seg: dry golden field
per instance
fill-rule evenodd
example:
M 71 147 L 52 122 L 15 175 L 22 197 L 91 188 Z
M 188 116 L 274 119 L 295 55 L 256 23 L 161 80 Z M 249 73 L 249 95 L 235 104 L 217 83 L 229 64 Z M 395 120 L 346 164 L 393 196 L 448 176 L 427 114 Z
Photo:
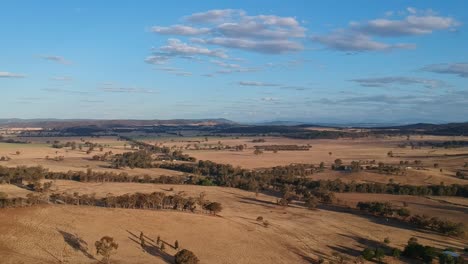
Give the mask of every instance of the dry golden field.
M 203 263 L 313 263 L 320 257 L 330 260 L 333 252 L 356 257 L 365 247 L 380 245 L 387 236 L 390 240 L 390 246 L 402 249 L 410 237 L 417 237 L 420 243 L 440 248 L 451 247 L 462 249 L 468 244 L 466 238 L 453 238 L 422 230 L 418 230 L 404 224 L 322 205 L 316 210 L 308 210 L 296 202 L 286 208 L 276 205 L 277 197 L 230 188 L 187 185 L 171 185 L 128 183 L 86 183 L 54 179 L 51 191 L 56 192 L 91 194 L 101 197 L 112 194 L 163 192 L 170 194 L 180 193 L 194 197 L 204 192 L 208 200 L 219 202 L 223 205 L 223 211 L 217 216 L 165 210 L 160 211 L 63 205 L 44 205 L 25 208 L 0 209 L 0 249 L 1 263 L 97 263 L 99 258 L 95 253 L 94 242 L 105 235 L 113 236 L 119 244 L 118 252 L 112 258 L 114 263 L 173 263 L 174 249 L 169 246 L 177 239 L 181 246 L 194 252 Z M 166 138 L 145 138 L 148 143 L 183 149 L 185 153 L 197 158 L 252 169 L 299 163 L 318 164 L 323 161 L 327 167 L 325 171 L 311 175 L 312 179 L 340 179 L 346 182 L 376 182 L 387 183 L 391 179 L 396 183 L 416 185 L 451 183 L 466 184 L 466 180 L 456 178 L 455 174 L 468 160 L 468 148 L 434 149 L 426 147 L 419 149 L 399 148 L 398 144 L 406 142 L 406 137 L 323 140 L 298 140 L 275 137 L 265 137 L 265 143 L 253 143 L 259 137 L 223 138 L 218 137 L 200 138 Z M 93 155 L 111 151 L 115 154 L 132 150 L 114 137 L 94 138 L 62 138 L 29 138 L 30 144 L 0 143 L 0 156 L 8 156 L 12 160 L 0 161 L 0 165 L 11 167 L 21 165 L 31 166 L 40 165 L 52 171 L 86 171 L 89 167 L 94 171 L 126 172 L 131 175 L 170 176 L 183 174 L 178 172 L 162 169 L 111 169 L 108 162 L 91 160 Z M 467 224 L 468 204 L 466 197 L 437 197 L 401 196 L 382 194 L 336 193 L 342 205 L 353 206 L 360 201 L 387 201 L 396 206 L 403 206 L 404 201 L 413 214 L 424 214 Z M 364 171 L 353 173 L 336 172 L 328 169 L 336 158 L 346 163 L 356 160 L 374 160 L 396 165 L 401 161 L 422 160 L 422 169 L 408 168 L 406 175 L 387 175 Z M 56 149 L 46 142 L 55 140 L 98 143 L 104 146 L 102 152 L 98 149 L 87 155 L 86 150 Z M 311 145 L 310 151 L 293 151 L 265 152 L 260 155 L 254 155 L 254 145 Z M 143 249 L 139 244 L 137 235 L 142 232 L 153 240 L 159 235 L 168 245 L 165 254 L 150 245 Z M 194 150 L 194 144 L 213 146 L 220 144 L 225 145 L 246 145 L 244 151 L 222 150 Z M 30 191 L 12 185 L 0 184 L 0 191 L 11 197 L 25 197 Z M 466 140 L 467 138 L 425 136 L 412 138 L 411 141 L 426 140 L 436 141 L 455 140 Z M 72 247 L 75 239 L 81 239 L 87 246 L 78 251 Z M 268 228 L 255 220 L 260 215 L 271 224 Z M 45 157 L 64 156 L 64 161 L 54 161 Z M 395 259 L 387 257 L 387 263 L 400 263 Z M 387 155 L 390 150 L 394 153 L 394 158 Z M 438 163 L 440 168 L 434 168 L 433 163 Z
M 94 193 L 98 196 L 104 196 L 110 193 L 117 194 L 160 191 L 170 193 L 169 189 L 174 188 L 174 192 L 183 192 L 189 195 L 196 195 L 205 191 L 207 199 L 222 203 L 224 210 L 217 216 L 204 215 L 181 212 L 99 208 L 93 207 L 52 205 L 27 208 L 3 209 L 0 215 L 0 255 L 4 256 L 2 263 L 59 263 L 59 260 L 65 260 L 69 263 L 97 263 L 93 243 L 105 234 L 114 237 L 119 244 L 119 248 L 113 258 L 116 263 L 171 263 L 175 251 L 169 247 L 165 255 L 150 246 L 144 251 L 136 240 L 141 231 L 153 240 L 158 236 L 171 245 L 177 239 L 183 248 L 191 249 L 200 259 L 202 263 L 309 263 L 321 256 L 328 260 L 333 251 L 356 256 L 363 248 L 381 243 L 385 237 L 389 237 L 393 246 L 402 248 L 410 237 L 415 236 L 422 243 L 435 246 L 462 248 L 467 241 L 438 235 L 431 232 L 412 230 L 398 224 L 372 217 L 325 209 L 309 210 L 299 206 L 282 207 L 275 205 L 276 197 L 261 194 L 257 196 L 253 193 L 230 188 L 177 185 L 164 185 L 121 183 L 83 183 L 56 180 L 54 188 L 67 192 Z M 89 246 L 86 251 L 75 250 L 64 240 L 71 236 L 81 238 Z M 259 215 L 270 222 L 270 226 L 266 228 L 255 221 Z M 1 185 L 0 190 L 4 189 L 6 185 Z M 394 263 L 399 263 L 392 259 L 387 258 Z

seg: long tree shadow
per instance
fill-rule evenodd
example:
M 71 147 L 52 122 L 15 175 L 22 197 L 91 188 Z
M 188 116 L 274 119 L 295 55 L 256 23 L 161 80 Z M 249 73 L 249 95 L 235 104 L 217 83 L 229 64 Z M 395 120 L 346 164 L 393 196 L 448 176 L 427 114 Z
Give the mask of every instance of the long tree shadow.
M 154 244 L 154 240 L 144 235 L 145 239 L 145 241 L 143 245 L 141 244 L 140 237 L 136 235 L 130 231 L 126 230 L 130 235 L 128 238 L 135 243 L 141 247 L 143 251 L 153 256 L 161 258 L 161 259 L 167 263 L 174 263 L 174 257 L 166 252 L 162 251 L 158 245 Z M 162 240 L 161 239 L 161 243 L 163 243 L 168 246 L 175 248 L 172 245 Z
M 76 234 L 72 234 L 62 230 L 57 229 L 58 232 L 62 235 L 65 242 L 75 250 L 78 251 L 82 252 L 85 256 L 91 259 L 95 260 L 95 257 L 88 252 L 88 244 Z
M 429 234 L 442 235 L 442 234 L 429 230 L 419 228 L 412 225 L 410 223 L 395 219 L 377 216 L 365 213 L 355 209 L 331 205 L 319 205 L 318 208 L 324 210 L 343 213 L 347 213 L 355 216 L 364 218 L 374 223 L 386 226 L 413 231 Z

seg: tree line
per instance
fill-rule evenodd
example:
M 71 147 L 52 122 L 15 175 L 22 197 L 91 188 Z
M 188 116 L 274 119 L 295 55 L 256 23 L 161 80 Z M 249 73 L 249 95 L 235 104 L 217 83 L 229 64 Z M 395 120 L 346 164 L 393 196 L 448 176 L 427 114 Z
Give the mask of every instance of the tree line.
M 455 196 L 468 197 L 468 185 L 453 184 L 451 185 L 425 185 L 421 186 L 409 185 L 405 185 L 394 183 L 355 183 L 357 182 L 346 183 L 339 180 L 314 180 L 303 177 L 321 169 L 320 167 L 301 165 L 277 166 L 269 169 L 255 170 L 247 170 L 240 167 L 235 167 L 229 164 L 221 164 L 210 161 L 200 161 L 196 163 L 162 163 L 158 166 L 161 168 L 173 170 L 194 174 L 199 174 L 210 178 L 214 185 L 232 187 L 254 191 L 271 189 L 282 190 L 285 186 L 289 186 L 297 195 L 304 195 L 315 190 L 324 190 L 336 192 L 381 193 L 403 195 L 424 195 L 447 196 Z
M 415 226 L 419 228 L 431 230 L 440 233 L 447 235 L 458 236 L 462 236 L 464 233 L 464 227 L 463 223 L 457 223 L 446 220 L 442 220 L 437 217 L 430 217 L 426 215 L 415 215 L 411 216 L 410 211 L 406 208 L 395 208 L 391 203 L 387 202 L 360 202 L 356 205 L 359 210 L 367 212 L 376 216 L 391 218 L 406 222 Z

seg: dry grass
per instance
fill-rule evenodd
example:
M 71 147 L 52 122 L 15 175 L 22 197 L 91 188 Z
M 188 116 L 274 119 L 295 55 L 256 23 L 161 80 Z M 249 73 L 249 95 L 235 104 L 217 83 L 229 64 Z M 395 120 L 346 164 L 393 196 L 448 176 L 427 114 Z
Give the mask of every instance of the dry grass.
M 435 234 L 412 230 L 374 218 L 328 210 L 316 210 L 312 211 L 296 206 L 285 208 L 275 205 L 275 197 L 260 194 L 257 198 L 253 193 L 231 188 L 210 187 L 183 185 L 163 185 L 120 183 L 80 183 L 68 181 L 55 181 L 59 190 L 70 192 L 95 193 L 99 196 L 109 193 L 119 194 L 138 191 L 142 192 L 165 191 L 172 187 L 176 193 L 182 191 L 188 195 L 196 195 L 204 191 L 208 200 L 221 202 L 224 208 L 219 217 L 178 212 L 67 206 L 45 206 L 2 210 L 0 217 L 0 255 L 5 256 L 3 263 L 50 263 L 67 252 L 69 263 L 96 263 L 91 257 L 95 257 L 93 243 L 105 234 L 115 238 L 119 244 L 118 252 L 113 258 L 119 263 L 167 263 L 155 249 L 149 247 L 145 252 L 127 230 L 137 235 L 141 231 L 154 240 L 159 234 L 163 240 L 171 244 L 178 240 L 182 248 L 191 249 L 205 263 L 308 263 L 319 256 L 327 257 L 335 251 L 353 255 L 358 253 L 365 247 L 382 241 L 386 237 L 390 237 L 392 246 L 402 247 L 411 236 L 416 236 L 422 243 L 441 247 L 452 246 L 461 248 L 466 241 L 449 238 Z M 88 244 L 87 253 L 72 249 L 63 239 L 65 233 L 77 236 Z M 267 229 L 254 220 L 261 215 L 272 224 Z M 166 246 L 169 260 L 176 251 Z
M 190 249 L 205 263 L 309 263 L 321 256 L 328 258 L 333 251 L 356 256 L 364 247 L 374 246 L 386 237 L 390 238 L 392 246 L 402 248 L 410 237 L 415 236 L 421 243 L 444 248 L 449 246 L 461 248 L 467 244 L 467 240 L 451 238 L 428 232 L 411 229 L 404 225 L 362 215 L 353 214 L 333 209 L 308 210 L 296 204 L 286 208 L 276 206 L 276 197 L 260 194 L 257 198 L 254 193 L 231 188 L 195 186 L 191 185 L 166 185 L 127 183 L 83 183 L 71 181 L 56 180 L 53 187 L 55 191 L 73 193 L 94 193 L 98 196 L 139 192 L 183 193 L 192 197 L 205 191 L 207 199 L 220 202 L 224 208 L 219 217 L 170 211 L 157 211 L 52 205 L 0 210 L 0 247 L 1 263 L 60 263 L 59 260 L 66 260 L 70 263 L 96 263 L 94 242 L 106 234 L 114 237 L 120 245 L 117 254 L 112 258 L 118 263 L 171 263 L 175 250 L 167 246 L 167 256 L 150 247 L 143 250 L 131 233 L 138 235 L 141 230 L 153 240 L 159 235 L 163 240 L 171 244 L 178 240 L 182 248 Z M 242 152 L 205 150 L 185 152 L 199 159 L 231 164 L 249 168 L 268 167 L 293 163 L 309 163 L 318 164 L 322 161 L 329 166 L 338 157 L 346 163 L 355 160 L 373 160 L 396 164 L 401 160 L 421 159 L 426 166 L 425 170 L 409 170 L 406 176 L 390 176 L 366 172 L 356 173 L 340 173 L 327 170 L 310 176 L 315 179 L 341 179 L 345 181 L 388 182 L 390 178 L 403 184 L 456 183 L 466 184 L 465 180 L 455 178 L 454 174 L 467 160 L 466 156 L 446 156 L 468 152 L 468 148 L 446 149 L 401 149 L 396 146 L 406 138 L 315 140 L 298 140 L 268 137 L 265 143 L 252 143 L 252 138 L 209 138 L 208 144 L 216 144 L 219 140 L 223 144 L 232 145 L 247 144 L 248 148 Z M 0 163 L 7 166 L 26 165 L 41 165 L 54 171 L 83 170 L 90 168 L 97 171 L 127 172 L 131 175 L 180 175 L 180 173 L 161 169 L 133 169 L 117 170 L 108 168 L 108 163 L 89 160 L 91 156 L 101 152 L 97 151 L 91 154 L 77 150 L 53 149 L 44 142 L 51 139 L 39 139 L 31 144 L 0 144 L 0 156 L 9 155 L 13 160 Z M 467 199 L 455 197 L 422 197 L 348 193 L 336 195 L 351 206 L 358 201 L 389 201 L 399 206 L 404 200 L 413 213 L 425 214 L 467 223 Z M 282 144 L 313 145 L 310 151 L 293 151 L 253 155 L 253 146 L 261 144 Z M 112 138 L 86 138 L 84 140 L 107 145 L 103 151 L 125 152 L 122 142 Z M 148 140 L 148 142 L 168 145 L 186 146 L 189 140 L 204 140 L 200 138 L 166 139 Z M 29 191 L 10 185 L 0 185 L 0 191 L 5 192 L 10 196 L 25 196 Z M 78 237 L 88 244 L 88 250 L 75 250 L 64 240 L 64 235 L 67 239 Z M 255 220 L 259 215 L 271 223 L 267 229 Z M 65 161 L 59 162 L 43 159 L 47 156 L 65 156 Z M 453 140 L 448 137 L 425 137 L 411 140 Z M 78 138 L 56 138 L 62 142 L 81 140 Z M 437 162 L 444 172 L 430 167 Z M 396 157 L 386 156 L 391 149 Z M 17 149 L 22 154 L 16 155 Z

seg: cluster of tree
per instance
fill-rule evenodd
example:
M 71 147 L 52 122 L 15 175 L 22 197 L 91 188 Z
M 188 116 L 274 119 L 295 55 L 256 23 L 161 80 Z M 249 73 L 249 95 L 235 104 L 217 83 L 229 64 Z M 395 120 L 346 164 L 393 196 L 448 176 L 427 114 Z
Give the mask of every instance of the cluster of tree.
M 409 239 L 409 240 L 403 251 L 403 256 L 407 257 L 411 259 L 415 259 L 424 261 L 424 263 L 432 263 L 433 259 L 436 257 L 437 253 L 436 249 L 432 247 L 428 246 L 422 246 L 424 245 L 418 243 L 416 238 L 413 237 Z
M 188 161 L 193 162 L 197 160 L 195 158 L 185 154 L 180 150 L 178 150 L 172 151 L 171 148 L 170 148 L 166 146 L 152 145 L 148 143 L 140 141 L 127 137 L 120 136 L 120 140 L 126 140 L 130 142 L 131 142 L 132 146 L 136 146 L 139 150 L 144 150 L 149 153 L 154 154 L 161 154 L 163 155 L 159 155 L 158 160 L 173 160 Z
M 266 140 L 262 138 L 258 139 L 254 139 L 253 138 L 252 143 L 262 143 L 266 142 Z
M 17 144 L 28 144 L 32 142 L 27 141 L 23 141 L 17 140 L 10 138 L 7 139 L 1 136 L 0 137 L 0 142 L 4 143 Z
M 38 204 L 41 204 L 45 202 L 44 197 L 38 194 L 30 193 L 25 197 L 27 198 L 19 197 L 15 197 L 9 198 L 7 194 L 5 193 L 0 192 L 0 208 L 10 208 L 23 207 L 30 206 Z
M 257 145 L 253 147 L 256 149 L 258 149 L 264 151 L 306 151 L 310 150 L 310 146 L 308 145 Z
M 468 174 L 464 171 L 457 171 L 456 173 L 456 177 L 460 179 L 468 179 Z
M 279 136 L 298 139 L 335 139 L 345 137 L 357 138 L 358 137 L 364 137 L 369 135 L 369 133 L 360 133 L 341 131 L 335 131 L 325 130 L 321 131 L 315 130 L 309 130 L 301 126 L 272 126 L 264 125 L 262 126 L 232 126 L 218 131 L 218 133 L 223 134 L 234 134 L 244 136 L 244 135 L 255 136 L 264 136 L 268 135 Z
M 339 171 L 358 172 L 362 170 L 366 170 L 374 172 L 381 174 L 394 175 L 403 175 L 406 173 L 404 167 L 387 164 L 380 162 L 375 166 L 375 160 L 371 161 L 353 161 L 349 164 L 343 164 L 342 159 L 336 159 L 332 165 L 331 169 Z
M 436 217 L 429 217 L 425 215 L 416 215 L 409 218 L 409 222 L 420 228 L 428 229 L 437 232 L 442 233 L 447 235 L 460 236 L 464 234 L 464 227 L 463 223 L 455 223 L 450 221 L 442 220 Z
M 441 220 L 436 217 L 430 217 L 423 215 L 417 215 L 411 216 L 410 211 L 405 208 L 395 208 L 391 203 L 387 202 L 360 202 L 356 205 L 359 210 L 367 212 L 377 216 L 396 219 L 398 220 L 407 222 L 417 227 L 434 231 L 440 233 L 453 236 L 462 236 L 464 233 L 464 227 L 463 223 L 456 223 L 446 220 Z
M 52 145 L 50 146 L 53 148 L 59 148 L 57 149 L 68 147 L 72 149 L 73 150 L 77 148 L 77 143 L 73 141 L 73 142 L 60 143 L 60 141 L 54 141 Z
M 0 161 L 8 161 L 12 159 L 8 156 L 1 156 L 0 159 Z
M 387 217 L 391 217 L 397 215 L 403 218 L 406 218 L 410 216 L 410 211 L 406 208 L 394 208 L 392 204 L 388 202 L 358 202 L 357 207 L 359 210 L 368 212 L 374 215 Z
M 45 159 L 48 160 L 58 161 L 62 161 L 66 158 L 63 156 L 56 156 L 52 158 L 51 157 L 47 155 L 46 157 L 45 155 Z
M 442 148 L 456 148 L 467 147 L 468 145 L 468 141 L 462 141 L 452 140 L 450 141 L 421 141 L 398 144 L 400 145 L 398 146 L 403 148 L 409 146 L 413 149 L 421 148 L 421 147 Z
M 215 214 L 221 212 L 222 208 L 221 204 L 217 202 L 211 202 L 204 199 L 204 195 L 200 195 L 199 197 L 188 197 L 179 194 L 171 195 L 167 195 L 161 192 L 154 192 L 152 193 L 142 193 L 126 194 L 118 196 L 110 195 L 103 198 L 98 198 L 93 195 L 89 195 L 85 194 L 81 195 L 77 193 L 72 194 L 64 193 L 54 193 L 50 195 L 50 201 L 55 203 L 76 205 L 80 205 L 104 207 L 116 208 L 135 209 L 151 209 L 155 210 L 168 209 L 194 212 L 199 204 L 202 212 L 207 212 Z
M 244 149 L 245 145 L 238 145 L 232 146 L 221 143 L 221 141 L 219 141 L 215 144 L 206 144 L 208 143 L 202 144 L 198 143 L 193 145 L 191 144 L 187 144 L 185 147 L 186 150 L 190 149 L 195 150 L 223 150 L 225 149 L 230 150 L 232 149 L 240 151 Z
M 313 180 L 302 177 L 316 170 L 320 171 L 321 167 L 316 168 L 311 165 L 307 166 L 303 165 L 291 165 L 258 170 L 247 170 L 240 167 L 235 167 L 229 164 L 221 164 L 210 161 L 200 161 L 196 163 L 163 163 L 156 165 L 162 168 L 194 174 L 198 174 L 210 177 L 214 185 L 233 187 L 249 190 L 270 189 L 280 190 L 285 186 L 292 186 L 296 193 L 303 195 L 307 192 L 313 191 L 318 189 L 336 192 L 384 193 L 390 194 L 409 195 L 425 195 L 448 196 L 455 196 L 468 197 L 468 185 L 453 184 L 451 185 L 426 185 L 422 186 L 406 185 L 391 183 L 345 183 L 339 180 Z M 300 169 L 301 173 L 297 173 L 296 169 Z
M 132 152 L 126 152 L 121 154 L 117 154 L 113 156 L 112 160 L 111 165 L 114 168 L 130 167 L 131 168 L 149 168 L 153 167 L 153 158 L 151 152 L 149 152 L 145 150 L 138 150 L 140 151 Z
M 361 162 L 359 161 L 353 161 L 349 164 L 351 165 L 344 165 L 341 159 L 336 159 L 332 165 L 331 168 L 333 170 L 341 171 L 358 172 L 365 168 L 361 166 Z
M 90 169 L 86 171 L 51 172 L 39 166 L 28 167 L 24 166 L 12 167 L 8 167 L 0 166 L 0 183 L 19 184 L 23 184 L 23 181 L 28 182 L 38 182 L 42 179 L 59 180 L 71 180 L 83 182 L 124 182 L 147 183 L 179 184 L 188 183 L 196 184 L 199 178 L 186 176 L 161 176 L 152 178 L 148 175 L 130 176 L 124 172 L 120 173 L 106 172 L 95 172 Z
M 93 155 L 92 159 L 98 161 L 107 161 L 111 159 L 112 156 L 113 158 L 113 153 L 112 151 L 108 151 L 101 155 Z

